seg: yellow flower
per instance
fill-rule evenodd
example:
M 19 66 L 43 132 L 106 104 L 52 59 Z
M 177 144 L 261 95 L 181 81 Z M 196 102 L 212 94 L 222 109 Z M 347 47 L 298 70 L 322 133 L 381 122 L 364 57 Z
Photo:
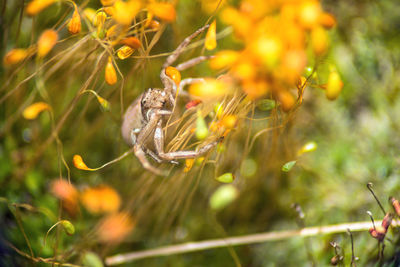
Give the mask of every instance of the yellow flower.
M 42 111 L 46 110 L 50 110 L 52 108 L 46 103 L 42 102 L 38 102 L 31 105 L 24 109 L 23 113 L 23 117 L 26 119 L 31 120 L 35 119 Z
M 217 45 L 216 38 L 216 20 L 214 20 L 210 25 L 209 29 L 208 30 L 205 39 L 205 47 L 207 50 L 211 50 L 215 49 Z
M 171 22 L 175 21 L 176 17 L 176 12 L 174 7 L 172 4 L 163 2 L 159 2 L 157 3 L 152 3 L 147 7 L 150 13 L 154 14 L 154 15 L 163 20 L 167 22 Z
M 68 24 L 68 31 L 72 34 L 76 34 L 80 32 L 81 30 L 81 19 L 76 6 L 75 4 L 75 9 L 71 19 L 69 23 Z
M 97 228 L 97 234 L 101 242 L 105 243 L 109 243 L 113 244 L 121 242 L 126 236 L 132 230 L 135 225 L 135 223 L 127 213 L 121 212 L 120 213 L 112 214 L 106 217 L 102 220 Z
M 28 4 L 26 8 L 26 12 L 29 16 L 33 16 L 37 14 L 47 7 L 55 2 L 55 0 L 33 0 Z
M 114 4 L 114 9 L 112 13 L 113 19 L 120 24 L 126 25 L 130 25 L 132 21 L 140 9 L 141 5 L 140 1 L 135 0 L 131 0 L 127 2 L 124 2 L 120 0 L 117 0 Z
M 56 32 L 53 30 L 45 30 L 40 37 L 38 41 L 38 51 L 37 53 L 40 58 L 41 58 L 47 55 L 50 50 L 52 49 L 57 42 L 58 37 L 57 32 Z
M 84 190 L 81 196 L 81 201 L 83 205 L 90 213 L 95 214 L 106 213 L 110 213 L 118 211 L 121 203 L 121 199 L 116 191 L 110 187 L 105 185 L 102 185 Z
M 4 57 L 3 62 L 5 66 L 12 65 L 16 64 L 24 60 L 28 55 L 28 51 L 25 49 L 11 49 Z
M 106 80 L 107 84 L 112 85 L 116 83 L 117 81 L 117 76 L 116 71 L 114 67 L 110 56 L 107 63 L 107 64 L 105 68 L 105 82 Z

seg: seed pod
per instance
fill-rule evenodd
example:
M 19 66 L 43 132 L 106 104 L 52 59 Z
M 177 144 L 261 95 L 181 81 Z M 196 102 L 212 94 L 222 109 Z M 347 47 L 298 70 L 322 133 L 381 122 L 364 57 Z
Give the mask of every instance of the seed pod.
M 341 91 L 343 86 L 343 82 L 341 80 L 340 76 L 337 71 L 331 71 L 329 75 L 328 80 L 326 87 L 325 94 L 326 92 L 326 97 L 330 100 L 335 100 L 339 95 Z
M 374 228 L 373 227 L 369 229 L 369 232 L 372 237 L 380 241 L 381 241 L 385 238 L 386 232 L 385 228 L 381 226 L 376 226 L 378 227 Z
M 205 82 L 201 82 L 192 84 L 189 89 L 189 93 L 195 96 L 197 96 L 201 98 L 211 98 L 220 97 L 227 93 L 228 91 L 225 83 L 219 80 L 211 79 L 212 78 L 208 79 L 205 79 Z
M 227 115 L 223 117 L 220 123 L 222 126 L 228 129 L 232 129 L 236 126 L 237 120 L 237 116 L 233 115 Z
M 216 20 L 214 20 L 210 25 L 209 29 L 208 30 L 205 39 L 205 47 L 207 50 L 211 50 L 215 49 L 217 45 L 216 38 Z
M 139 39 L 135 37 L 131 36 L 132 37 L 128 37 L 121 40 L 120 43 L 128 46 L 132 48 L 133 49 L 137 49 L 141 47 L 141 43 Z
M 189 172 L 192 167 L 194 163 L 194 159 L 186 159 L 185 162 L 185 166 L 184 171 L 185 173 Z
M 157 30 L 160 28 L 160 22 L 159 22 L 156 20 L 151 20 L 148 25 L 148 27 L 152 29 Z
M 84 170 L 93 171 L 94 169 L 88 167 L 83 160 L 81 156 L 76 154 L 76 155 L 73 156 L 73 164 L 77 169 Z
M 76 34 L 80 32 L 81 30 L 81 19 L 76 6 L 75 4 L 75 10 L 70 21 L 68 25 L 68 31 L 72 34 Z
M 328 47 L 329 40 L 325 29 L 321 27 L 315 27 L 311 32 L 311 41 L 313 50 L 316 55 L 321 55 L 325 53 Z
M 73 235 L 75 233 L 75 229 L 73 224 L 69 221 L 67 220 L 64 220 L 60 221 L 60 223 L 63 227 L 65 231 L 68 235 Z
M 303 1 L 299 8 L 298 14 L 299 18 L 299 21 L 302 26 L 307 29 L 311 29 L 312 28 L 318 24 L 318 20 L 321 13 L 321 7 L 319 2 L 315 1 Z
M 383 219 L 382 222 L 381 226 L 382 224 L 382 226 L 385 230 L 386 233 L 391 224 L 393 217 L 394 216 L 390 213 L 387 213 Z
M 123 46 L 117 50 L 117 55 L 119 59 L 123 60 L 129 57 L 133 54 L 134 51 L 135 50 L 130 47 L 126 45 Z
M 220 210 L 222 209 L 231 203 L 236 199 L 239 194 L 239 192 L 237 188 L 230 184 L 226 184 L 228 185 L 223 185 L 218 188 L 212 195 L 210 198 L 209 203 L 212 210 Z
M 116 0 L 114 4 L 114 9 L 112 13 L 113 18 L 117 23 L 125 25 L 130 25 L 132 21 L 141 8 L 141 4 L 140 1 L 132 0 L 130 0 L 126 2 L 120 0 Z
M 392 204 L 393 207 L 397 215 L 400 216 L 400 204 L 398 200 L 393 197 L 390 197 L 389 199 Z
M 165 70 L 165 74 L 174 81 L 178 87 L 181 81 L 181 75 L 179 71 L 175 68 L 171 66 L 168 66 Z
M 319 16 L 318 20 L 320 24 L 326 28 L 331 28 L 336 25 L 336 20 L 333 15 L 332 15 L 328 13 L 323 13 Z
M 105 68 L 105 82 L 106 80 L 107 84 L 112 85 L 116 83 L 117 81 L 117 76 L 116 71 L 113 65 L 111 57 L 109 57 L 107 64 Z
M 195 107 L 201 103 L 202 103 L 202 101 L 197 99 L 193 100 L 192 100 L 188 102 L 185 106 L 186 109 L 189 109 Z
M 13 65 L 18 63 L 24 60 L 28 55 L 28 51 L 25 49 L 12 49 L 4 56 L 3 63 L 6 66 Z
M 339 264 L 339 261 L 340 263 L 343 259 L 343 256 L 337 255 L 336 255 L 330 259 L 332 260 L 330 261 L 332 266 L 335 266 Z
M 210 61 L 210 67 L 213 69 L 221 69 L 223 68 L 232 66 L 239 58 L 239 56 L 240 56 L 238 52 L 231 50 L 222 50 L 224 51 L 219 51 Z
M 51 108 L 47 103 L 43 102 L 38 102 L 31 105 L 24 109 L 23 113 L 23 117 L 26 119 L 31 120 L 35 119 L 42 111 L 46 110 L 50 110 Z
M 56 31 L 52 30 L 45 30 L 40 37 L 38 41 L 38 49 L 37 54 L 39 58 L 41 58 L 47 55 L 48 53 L 54 46 L 57 42 L 58 36 Z
M 176 17 L 176 13 L 175 9 L 173 5 L 169 3 L 164 3 L 157 2 L 159 3 L 153 3 L 148 5 L 148 10 L 156 16 L 161 19 L 167 22 L 171 22 L 175 21 Z
M 205 121 L 203 117 L 202 116 L 200 111 L 199 110 L 197 114 L 196 127 L 196 135 L 197 139 L 202 140 L 206 138 L 208 136 L 209 132 Z
M 105 12 L 101 11 L 102 12 L 98 12 L 95 16 L 93 20 L 93 25 L 97 27 L 102 27 L 103 23 L 104 24 L 107 17 L 107 14 Z
M 41 11 L 55 2 L 55 0 L 33 0 L 28 4 L 26 8 L 26 12 L 29 16 L 33 16 L 41 12 Z
M 216 178 L 216 180 L 222 183 L 232 183 L 234 181 L 234 177 L 232 173 L 226 173 Z
M 294 98 L 292 94 L 290 92 L 286 91 L 280 91 L 278 94 L 278 99 L 284 112 L 286 112 L 290 111 L 295 104 L 296 103 Z
M 115 2 L 115 0 L 100 0 L 101 4 L 104 6 L 112 6 Z

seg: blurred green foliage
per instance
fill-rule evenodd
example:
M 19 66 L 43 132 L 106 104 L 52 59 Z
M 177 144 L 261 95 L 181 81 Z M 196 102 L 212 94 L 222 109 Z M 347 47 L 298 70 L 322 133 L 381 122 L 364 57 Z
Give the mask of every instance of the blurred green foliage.
M 101 266 L 98 259 L 112 254 L 152 248 L 173 243 L 226 237 L 266 231 L 296 229 L 296 215 L 291 207 L 292 203 L 299 203 L 305 214 L 305 225 L 310 226 L 370 220 L 365 211 L 370 210 L 376 219 L 381 219 L 380 209 L 366 187 L 367 182 L 373 182 L 375 191 L 387 210 L 391 208 L 386 200 L 390 196 L 400 197 L 399 149 L 400 109 L 400 34 L 400 5 L 395 1 L 323 1 L 324 8 L 336 16 L 338 26 L 330 33 L 332 50 L 321 64 L 318 79 L 324 80 L 331 64 L 336 65 L 345 85 L 338 101 L 329 102 L 319 88 L 307 88 L 303 104 L 284 130 L 271 131 L 258 137 L 244 159 L 243 154 L 248 132 L 242 131 L 235 132 L 232 141 L 228 143 L 220 166 L 191 172 L 187 176 L 176 175 L 168 179 L 145 176 L 139 162 L 132 156 L 109 168 L 92 173 L 71 169 L 71 181 L 81 187 L 105 183 L 115 187 L 124 200 L 124 207 L 137 217 L 138 223 L 133 233 L 117 247 L 103 247 L 92 239 L 92 231 L 99 219 L 83 210 L 74 218 L 62 215 L 74 224 L 76 230 L 74 236 L 68 236 L 58 229 L 49 234 L 47 246 L 42 242 L 49 228 L 56 223 L 59 213 L 59 203 L 50 192 L 50 182 L 59 176 L 59 167 L 63 164 L 59 156 L 60 148 L 53 143 L 33 166 L 26 165 L 51 133 L 52 123 L 49 114 L 42 114 L 39 119 L 31 122 L 14 115 L 28 97 L 39 99 L 36 89 L 40 78 L 30 81 L 0 107 L 1 120 L 0 167 L 0 238 L 8 241 L 0 241 L 0 263 L 6 266 L 29 266 L 32 262 L 18 255 L 7 246 L 8 242 L 29 255 L 29 248 L 21 230 L 22 226 L 35 256 L 52 257 L 58 235 L 57 251 L 69 251 L 71 260 L 90 266 Z M 81 154 L 89 165 L 96 166 L 115 158 L 127 149 L 120 138 L 120 122 L 121 108 L 117 90 L 111 91 L 100 81 L 95 88 L 112 103 L 110 112 L 102 112 L 93 95 L 84 95 L 59 134 L 63 144 L 62 152 L 69 165 L 74 154 Z M 233 248 L 243 266 L 310 266 L 305 243 L 308 242 L 313 259 L 320 266 L 327 266 L 335 252 L 328 242 L 335 241 L 344 249 L 346 266 L 351 260 L 351 248 L 349 236 L 345 234 L 312 237 L 305 240 L 301 237 L 258 245 L 246 245 Z M 7 1 L 2 30 L 1 55 L 15 45 L 25 47 L 40 31 L 53 25 L 62 13 L 60 5 L 53 6 L 33 24 L 23 19 L 21 31 L 18 30 L 17 10 L 20 1 Z M 57 120 L 63 115 L 68 104 L 94 67 L 95 57 L 72 69 L 62 68 L 44 82 Z M 181 40 L 204 23 L 209 16 L 200 12 L 200 3 L 196 1 L 180 1 L 177 10 L 179 16 L 176 24 L 169 26 L 152 53 L 171 52 Z M 144 266 L 233 266 L 236 261 L 227 247 L 200 252 L 142 260 L 137 264 Z M 160 85 L 158 74 L 162 59 L 144 60 L 141 66 L 125 84 L 126 91 L 123 101 L 126 106 L 147 87 Z M 209 207 L 210 198 L 221 184 L 213 178 L 221 173 L 232 172 L 240 195 L 224 209 Z M 360 266 L 375 266 L 377 257 L 377 242 L 365 232 L 354 234 L 355 253 Z M 280 122 L 269 120 L 247 120 L 243 127 L 253 136 L 263 129 L 276 127 Z M 255 110 L 254 118 L 275 117 L 275 102 L 263 101 Z M 36 69 L 33 62 L 22 67 L 16 80 L 11 83 L 10 89 Z M 205 64 L 184 73 L 186 77 L 213 74 Z M 314 151 L 297 157 L 297 151 L 310 140 L 316 142 L 319 147 Z M 388 267 L 398 249 L 394 244 L 387 243 L 385 254 Z M 219 42 L 219 49 L 238 45 L 231 36 Z M 134 60 L 121 63 L 121 72 L 128 73 Z M 1 83 L 6 83 L 8 72 L 0 67 Z M 281 171 L 283 164 L 296 160 L 296 165 Z M 26 203 L 35 208 L 31 210 L 11 203 Z M 183 58 L 191 58 L 199 49 L 187 53 Z M 97 1 L 90 1 L 91 5 L 98 6 Z M 394 230 L 389 235 L 396 239 Z

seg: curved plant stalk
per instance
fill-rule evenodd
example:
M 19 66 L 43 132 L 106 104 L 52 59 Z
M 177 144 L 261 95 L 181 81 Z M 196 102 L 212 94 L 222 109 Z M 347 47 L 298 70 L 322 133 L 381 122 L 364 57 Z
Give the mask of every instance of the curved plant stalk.
M 106 258 L 105 261 L 107 265 L 111 266 L 146 258 L 162 256 L 166 256 L 210 249 L 222 247 L 261 243 L 272 241 L 283 240 L 295 237 L 307 237 L 339 233 L 346 233 L 349 229 L 351 232 L 366 231 L 374 225 L 369 221 L 359 222 L 347 223 L 314 227 L 309 227 L 298 230 L 277 231 L 271 232 L 267 232 L 242 236 L 231 237 L 222 239 L 215 239 L 196 242 L 191 242 L 146 250 L 115 255 Z M 391 225 L 393 227 L 400 227 L 400 220 L 394 220 Z M 381 224 L 383 221 L 376 221 L 377 224 Z

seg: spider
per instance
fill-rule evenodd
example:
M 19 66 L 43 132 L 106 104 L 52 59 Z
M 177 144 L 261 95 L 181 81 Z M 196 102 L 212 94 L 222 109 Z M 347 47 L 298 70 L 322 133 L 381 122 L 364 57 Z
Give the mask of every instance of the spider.
M 134 153 L 141 163 L 144 168 L 158 175 L 166 175 L 166 173 L 151 165 L 146 156 L 147 155 L 151 157 L 159 163 L 166 161 L 176 164 L 178 159 L 194 158 L 202 155 L 206 153 L 216 145 L 218 141 L 210 143 L 196 150 L 190 151 L 186 151 L 164 152 L 164 139 L 163 126 L 171 114 L 175 104 L 175 100 L 176 93 L 182 92 L 182 88 L 186 85 L 199 82 L 204 82 L 203 78 L 189 78 L 176 82 L 171 75 L 167 75 L 166 71 L 169 67 L 177 73 L 211 58 L 210 56 L 200 56 L 189 60 L 178 65 L 174 68 L 171 66 L 177 59 L 184 49 L 191 41 L 194 38 L 209 27 L 209 25 L 205 25 L 189 36 L 178 46 L 166 60 L 162 67 L 160 77 L 165 89 L 154 88 L 150 88 L 133 101 L 124 114 L 122 126 L 122 135 L 124 140 L 128 145 L 133 146 Z M 156 147 L 154 151 L 148 147 Z

